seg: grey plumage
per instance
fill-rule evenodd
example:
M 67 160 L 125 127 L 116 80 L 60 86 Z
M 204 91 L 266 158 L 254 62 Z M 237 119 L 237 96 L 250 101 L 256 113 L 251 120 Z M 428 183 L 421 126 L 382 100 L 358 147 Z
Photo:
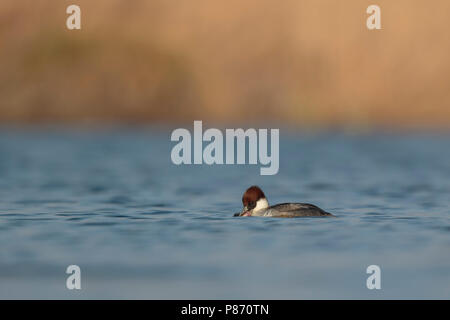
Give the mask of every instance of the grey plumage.
M 257 211 L 252 214 L 254 216 L 261 216 L 284 217 L 293 217 L 324 216 L 333 216 L 333 215 L 325 211 L 314 205 L 305 203 L 284 203 L 271 206 L 264 210 Z

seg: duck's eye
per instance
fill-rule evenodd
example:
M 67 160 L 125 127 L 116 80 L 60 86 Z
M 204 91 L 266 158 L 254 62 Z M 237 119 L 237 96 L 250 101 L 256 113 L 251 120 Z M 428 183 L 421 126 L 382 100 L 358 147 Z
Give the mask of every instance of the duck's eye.
M 250 208 L 256 207 L 255 206 L 255 202 L 254 201 L 250 201 L 248 205 Z

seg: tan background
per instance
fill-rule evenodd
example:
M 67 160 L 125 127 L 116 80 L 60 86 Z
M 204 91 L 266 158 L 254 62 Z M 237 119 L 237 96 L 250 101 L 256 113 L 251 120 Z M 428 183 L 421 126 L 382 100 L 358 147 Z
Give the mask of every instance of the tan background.
M 0 123 L 110 123 L 183 123 L 195 119 L 225 124 L 268 122 L 306 128 L 341 127 L 353 129 L 381 127 L 397 128 L 450 128 L 450 0 L 423 1 L 413 0 L 380 1 L 348 0 L 226 0 L 155 0 L 141 1 L 97 0 L 49 1 L 1 0 L 0 5 Z M 66 30 L 66 6 L 77 3 L 82 8 L 82 31 Z M 369 31 L 366 27 L 366 7 L 371 4 L 381 5 L 382 31 Z

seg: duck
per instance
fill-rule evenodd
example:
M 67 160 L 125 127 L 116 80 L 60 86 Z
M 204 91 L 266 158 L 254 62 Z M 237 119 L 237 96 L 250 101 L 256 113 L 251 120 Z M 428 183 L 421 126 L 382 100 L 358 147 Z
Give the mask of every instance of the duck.
M 283 203 L 270 206 L 264 192 L 257 186 L 250 186 L 244 193 L 242 198 L 243 208 L 241 212 L 234 214 L 234 216 L 245 217 L 251 216 L 270 217 L 312 217 L 316 216 L 321 217 L 336 217 L 333 215 L 312 204 L 306 203 Z

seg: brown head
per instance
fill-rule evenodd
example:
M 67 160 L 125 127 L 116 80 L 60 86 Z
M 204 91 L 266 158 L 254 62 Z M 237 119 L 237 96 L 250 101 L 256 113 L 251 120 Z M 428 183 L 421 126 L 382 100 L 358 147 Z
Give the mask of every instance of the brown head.
M 243 208 L 239 216 L 251 216 L 253 212 L 263 209 L 265 209 L 268 207 L 268 203 L 264 194 L 262 190 L 257 186 L 252 186 L 246 190 L 242 198 Z

